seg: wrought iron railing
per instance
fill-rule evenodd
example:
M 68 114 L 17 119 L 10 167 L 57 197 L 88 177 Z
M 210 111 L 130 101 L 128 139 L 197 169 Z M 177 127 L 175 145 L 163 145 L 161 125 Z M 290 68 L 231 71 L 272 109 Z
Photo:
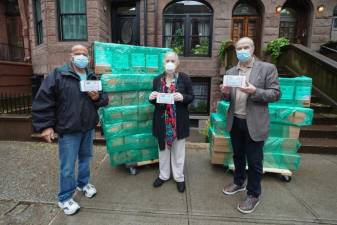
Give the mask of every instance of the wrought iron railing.
M 31 112 L 32 100 L 32 96 L 29 92 L 29 94 L 16 94 L 0 93 L 0 114 L 30 114 Z
M 23 62 L 25 61 L 25 48 L 19 46 L 11 45 L 3 43 L 0 43 L 0 60 L 8 61 Z

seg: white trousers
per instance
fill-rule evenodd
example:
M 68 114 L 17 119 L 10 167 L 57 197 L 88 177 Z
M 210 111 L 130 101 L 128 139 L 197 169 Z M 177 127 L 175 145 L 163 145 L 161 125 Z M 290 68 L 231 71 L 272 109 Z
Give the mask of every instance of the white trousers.
M 171 167 L 172 169 L 173 177 L 176 182 L 183 182 L 184 180 L 184 174 L 185 150 L 185 139 L 180 139 L 182 140 L 175 140 L 173 143 L 171 150 L 169 150 L 166 145 L 165 150 L 159 151 L 159 167 L 160 173 L 159 178 L 163 180 L 167 180 L 170 179 Z

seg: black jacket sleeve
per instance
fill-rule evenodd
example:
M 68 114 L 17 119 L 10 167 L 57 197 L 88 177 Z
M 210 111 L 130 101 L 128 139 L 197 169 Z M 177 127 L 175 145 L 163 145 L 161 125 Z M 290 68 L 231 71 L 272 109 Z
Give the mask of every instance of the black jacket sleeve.
M 56 123 L 56 85 L 56 80 L 55 78 L 56 74 L 56 70 L 52 71 L 44 80 L 32 104 L 32 122 L 33 128 L 35 132 L 41 132 L 47 128 L 54 128 Z
M 108 100 L 108 95 L 106 93 L 100 92 L 99 93 L 99 98 L 95 101 L 94 102 L 94 103 L 96 107 L 96 108 L 103 107 L 107 105 L 108 105 L 109 99 Z
M 188 75 L 184 75 L 184 83 L 186 92 L 184 93 L 180 93 L 183 95 L 183 99 L 182 103 L 187 105 L 191 103 L 194 99 L 194 95 L 192 86 L 192 82 L 189 76 Z
M 154 80 L 153 78 L 152 92 L 155 91 L 157 91 L 157 80 L 158 80 L 156 77 Z M 154 105 L 156 104 L 156 99 L 152 99 L 154 100 L 149 100 L 150 103 Z

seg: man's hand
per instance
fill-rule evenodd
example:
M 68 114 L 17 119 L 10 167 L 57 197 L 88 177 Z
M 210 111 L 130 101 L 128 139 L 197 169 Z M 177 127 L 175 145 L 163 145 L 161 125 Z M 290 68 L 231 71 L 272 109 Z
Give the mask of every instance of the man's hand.
M 240 88 L 241 91 L 247 94 L 254 94 L 256 91 L 256 87 L 253 85 L 247 82 L 247 86 L 243 88 Z
M 158 92 L 156 91 L 154 91 L 150 94 L 149 99 L 149 100 L 153 100 L 157 98 L 158 94 Z
M 50 143 L 54 140 L 55 136 L 53 128 L 47 128 L 43 130 L 41 134 L 41 138 L 42 137 L 49 143 Z
M 224 94 L 229 94 L 231 89 L 231 87 L 225 86 L 222 84 L 221 83 L 220 88 L 221 92 Z
M 183 101 L 183 95 L 181 93 L 177 92 L 176 91 L 173 95 L 174 99 L 174 101 Z
M 99 97 L 99 93 L 96 91 L 90 91 L 92 92 L 87 92 L 89 96 L 93 101 L 97 101 Z

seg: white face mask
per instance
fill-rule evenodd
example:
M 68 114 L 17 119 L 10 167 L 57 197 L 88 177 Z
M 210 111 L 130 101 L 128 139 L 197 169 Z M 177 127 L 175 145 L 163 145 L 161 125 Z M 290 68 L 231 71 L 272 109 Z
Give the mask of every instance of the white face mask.
M 174 73 L 176 69 L 176 65 L 172 62 L 169 62 L 165 64 L 165 69 L 166 73 L 171 74 L 173 74 Z

